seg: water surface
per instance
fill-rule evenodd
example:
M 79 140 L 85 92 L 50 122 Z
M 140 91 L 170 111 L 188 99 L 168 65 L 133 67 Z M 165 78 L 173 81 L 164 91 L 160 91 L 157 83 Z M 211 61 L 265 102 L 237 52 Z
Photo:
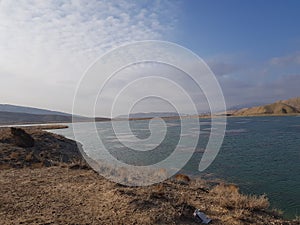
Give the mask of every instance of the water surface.
M 271 203 L 271 207 L 283 209 L 285 217 L 292 218 L 300 214 L 300 117 L 289 117 L 251 117 L 227 118 L 227 129 L 223 144 L 217 157 L 208 169 L 201 173 L 198 170 L 198 166 L 209 137 L 211 131 L 210 120 L 205 118 L 200 120 L 200 135 L 197 131 L 199 127 L 195 127 L 195 123 L 191 120 L 189 126 L 189 130 L 184 133 L 180 133 L 180 121 L 176 120 L 167 120 L 167 130 L 166 135 L 161 144 L 157 146 L 150 142 L 148 143 L 143 142 L 141 146 L 133 142 L 136 138 L 145 139 L 150 136 L 149 125 L 149 121 L 145 120 L 130 121 L 132 133 L 120 133 L 120 139 L 117 139 L 112 129 L 110 122 L 101 122 L 96 124 L 97 129 L 103 142 L 113 156 L 127 163 L 137 165 L 148 165 L 164 159 L 169 156 L 177 145 L 179 137 L 184 136 L 191 138 L 200 137 L 198 144 L 192 158 L 183 169 L 184 172 L 193 175 L 213 174 L 213 178 L 221 178 L 229 182 L 233 182 L 240 186 L 241 191 L 248 194 L 267 194 Z M 98 141 L 92 138 L 91 131 L 86 123 L 76 124 L 82 129 L 81 142 L 83 143 L 88 154 L 94 157 L 99 156 Z M 50 130 L 53 132 L 61 134 L 70 138 L 74 138 L 71 125 L 70 128 L 61 130 Z M 130 145 L 152 150 L 141 152 L 131 150 L 126 146 Z M 159 136 L 163 134 L 159 124 L 154 123 L 155 133 Z M 189 147 L 189 142 L 181 143 L 182 155 Z M 125 123 L 121 121 L 117 123 L 121 130 Z

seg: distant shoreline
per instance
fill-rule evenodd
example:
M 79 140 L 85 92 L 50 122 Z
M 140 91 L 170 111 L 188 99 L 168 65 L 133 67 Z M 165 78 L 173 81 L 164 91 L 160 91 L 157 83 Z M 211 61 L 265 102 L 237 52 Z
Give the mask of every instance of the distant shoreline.
M 107 120 L 95 121 L 89 121 L 75 122 L 78 123 L 91 123 L 95 122 L 124 121 L 133 121 L 159 119 L 167 120 L 182 119 L 197 119 L 195 118 L 203 119 L 220 118 L 224 117 L 231 118 L 241 118 L 262 117 L 300 117 L 300 113 L 295 113 L 297 114 L 267 114 L 245 115 L 212 115 L 214 116 L 209 115 L 205 115 L 185 116 L 181 116 L 159 117 L 155 117 L 133 118 L 115 118 Z M 20 123 L 12 124 L 0 124 L 0 128 L 15 127 L 26 127 L 37 128 L 45 130 L 56 129 L 64 129 L 70 127 L 66 124 L 72 124 L 72 122 L 68 123 L 64 122 L 60 123 L 53 122 L 45 123 L 33 123 L 27 122 L 29 123 L 25 123 L 19 124 Z
M 15 127 L 19 128 L 36 129 L 46 130 L 59 129 L 65 129 L 69 127 L 69 126 L 64 123 L 61 124 L 57 123 L 52 123 L 54 124 L 48 123 L 44 123 L 46 124 L 25 124 L 7 125 L 0 125 L 0 128 L 6 128 Z

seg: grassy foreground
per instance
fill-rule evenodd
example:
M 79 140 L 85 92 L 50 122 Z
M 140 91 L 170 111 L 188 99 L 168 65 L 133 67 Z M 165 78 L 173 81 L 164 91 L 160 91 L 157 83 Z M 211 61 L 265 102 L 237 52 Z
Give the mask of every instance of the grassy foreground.
M 80 155 L 76 143 L 63 137 L 39 130 L 33 129 L 25 130 L 34 140 L 34 147 L 19 147 L 16 137 L 11 136 L 9 129 L 2 130 L 0 137 L 0 184 L 1 191 L 0 200 L 0 224 L 200 224 L 193 219 L 193 211 L 198 208 L 212 219 L 212 224 L 299 224 L 299 221 L 285 221 L 275 212 L 268 211 L 269 203 L 265 196 L 248 196 L 240 194 L 238 188 L 234 185 L 220 183 L 216 184 L 200 179 L 190 179 L 184 175 L 178 175 L 162 183 L 146 187 L 127 187 L 112 182 L 102 177 L 92 170 L 78 162 Z

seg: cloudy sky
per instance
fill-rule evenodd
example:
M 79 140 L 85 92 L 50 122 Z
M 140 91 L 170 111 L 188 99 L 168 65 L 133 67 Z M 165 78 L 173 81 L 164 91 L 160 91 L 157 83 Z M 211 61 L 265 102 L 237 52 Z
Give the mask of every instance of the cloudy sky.
M 250 104 L 267 103 L 276 100 L 299 96 L 300 72 L 300 26 L 299 1 L 236 1 L 230 0 L 223 3 L 216 1 L 198 1 L 194 0 L 184 1 L 110 1 L 86 0 L 54 1 L 26 0 L 15 1 L 3 0 L 0 3 L 0 103 L 4 103 L 37 107 L 67 112 L 72 112 L 72 105 L 77 85 L 87 68 L 99 57 L 109 51 L 121 45 L 135 41 L 148 40 L 161 40 L 174 42 L 191 50 L 202 58 L 210 67 L 216 76 L 223 90 L 227 106 Z M 164 103 L 158 101 L 150 107 L 139 107 L 139 111 L 158 111 Z M 83 103 L 81 113 L 86 114 Z

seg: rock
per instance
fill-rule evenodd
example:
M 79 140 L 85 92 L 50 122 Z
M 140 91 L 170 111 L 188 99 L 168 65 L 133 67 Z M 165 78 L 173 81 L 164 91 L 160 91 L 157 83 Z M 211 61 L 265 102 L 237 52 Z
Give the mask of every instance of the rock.
M 181 174 L 176 174 L 175 177 L 175 181 L 181 184 L 188 184 L 191 180 L 187 175 Z
M 12 137 L 15 144 L 16 145 L 20 147 L 27 148 L 33 147 L 34 145 L 34 139 L 27 133 L 22 129 L 20 128 L 16 128 L 12 127 L 11 130 Z
M 43 164 L 45 167 L 49 167 L 52 166 L 51 162 L 49 160 L 45 159 L 43 162 Z

